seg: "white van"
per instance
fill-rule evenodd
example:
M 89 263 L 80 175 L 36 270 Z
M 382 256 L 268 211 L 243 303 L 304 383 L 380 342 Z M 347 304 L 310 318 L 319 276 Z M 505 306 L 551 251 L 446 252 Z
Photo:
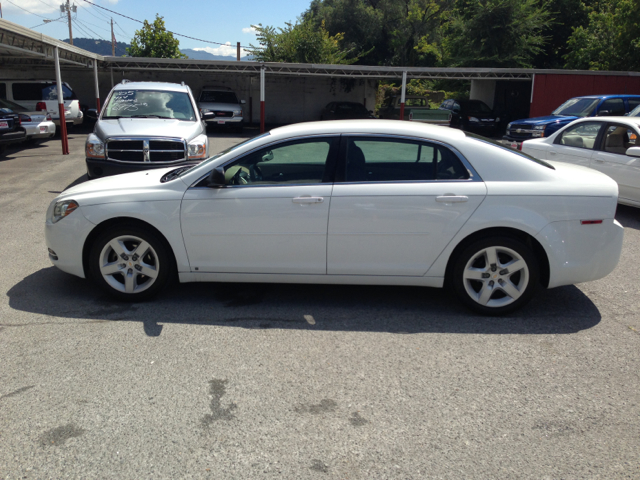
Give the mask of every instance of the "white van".
M 0 80 L 0 98 L 9 100 L 19 104 L 30 111 L 45 111 L 50 114 L 52 119 L 56 125 L 60 126 L 60 120 L 56 82 L 49 80 Z M 83 115 L 77 97 L 68 84 L 63 82 L 62 88 L 64 101 L 65 113 L 65 119 L 67 124 L 77 125 L 83 123 Z

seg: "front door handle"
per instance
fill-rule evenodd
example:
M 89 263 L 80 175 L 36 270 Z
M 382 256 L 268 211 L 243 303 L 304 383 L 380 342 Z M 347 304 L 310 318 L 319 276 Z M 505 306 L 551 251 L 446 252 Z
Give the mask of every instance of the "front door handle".
M 604 160 L 603 160 L 596 158 L 594 159 L 596 163 L 604 163 Z
M 292 199 L 293 203 L 302 204 L 314 204 L 321 203 L 325 200 L 324 199 L 323 197 L 317 197 L 306 196 L 302 197 L 296 197 Z
M 463 196 L 457 195 L 448 194 L 441 196 L 437 196 L 436 199 L 437 202 L 446 203 L 460 203 L 467 202 L 468 200 L 468 196 Z

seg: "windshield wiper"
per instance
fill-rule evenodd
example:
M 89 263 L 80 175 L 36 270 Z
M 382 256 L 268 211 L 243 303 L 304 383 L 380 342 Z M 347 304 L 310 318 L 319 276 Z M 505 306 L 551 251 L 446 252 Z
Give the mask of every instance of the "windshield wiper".
M 161 117 L 157 115 L 133 115 L 128 117 L 129 118 L 169 118 L 167 117 Z
M 170 171 L 170 172 L 166 173 L 161 179 L 161 183 L 164 183 L 172 180 L 176 178 L 181 174 L 186 171 L 192 168 L 195 165 L 186 165 L 188 166 L 183 166 Z

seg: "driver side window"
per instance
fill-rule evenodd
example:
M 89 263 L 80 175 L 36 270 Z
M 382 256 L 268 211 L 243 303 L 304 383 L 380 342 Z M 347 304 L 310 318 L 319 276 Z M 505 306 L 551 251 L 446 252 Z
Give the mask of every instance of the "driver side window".
M 275 185 L 311 184 L 330 181 L 332 161 L 339 137 L 330 137 L 328 138 L 318 138 L 295 141 L 264 148 L 247 155 L 225 167 L 225 183 L 229 185 L 244 185 L 248 186 Z

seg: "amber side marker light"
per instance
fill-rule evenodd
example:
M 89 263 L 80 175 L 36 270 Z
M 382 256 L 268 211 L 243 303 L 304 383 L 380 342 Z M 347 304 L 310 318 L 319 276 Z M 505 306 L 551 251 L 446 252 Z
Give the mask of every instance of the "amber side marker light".
M 603 220 L 581 220 L 581 225 L 585 225 L 602 224 L 603 222 Z

